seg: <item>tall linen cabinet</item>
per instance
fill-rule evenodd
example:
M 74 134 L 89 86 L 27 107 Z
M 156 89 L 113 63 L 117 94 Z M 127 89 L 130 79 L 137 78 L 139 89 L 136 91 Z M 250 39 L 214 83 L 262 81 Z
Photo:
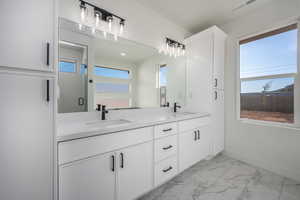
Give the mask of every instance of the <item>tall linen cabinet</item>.
M 55 198 L 54 191 L 55 155 L 54 130 L 55 104 L 54 89 L 56 78 L 54 67 L 55 14 L 54 10 L 55 4 L 55 0 L 41 0 L 37 1 L 31 0 L 26 1 L 14 0 L 6 0 L 1 1 L 0 12 L 0 19 L 3 29 L 1 32 L 0 63 L 0 146 L 0 200 L 52 200 Z
M 211 114 L 211 121 L 209 130 L 210 132 L 210 155 L 216 155 L 224 150 L 224 75 L 225 53 L 225 48 L 227 35 L 220 29 L 216 26 L 213 26 L 188 38 L 185 40 L 187 51 L 187 110 L 193 112 L 206 112 Z

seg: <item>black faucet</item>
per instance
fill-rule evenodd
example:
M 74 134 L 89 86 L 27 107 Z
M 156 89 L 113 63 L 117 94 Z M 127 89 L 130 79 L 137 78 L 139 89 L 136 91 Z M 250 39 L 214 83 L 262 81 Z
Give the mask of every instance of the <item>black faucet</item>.
M 109 112 L 106 110 L 106 106 L 104 105 L 102 105 L 101 114 L 101 119 L 104 120 L 106 119 L 106 114 Z
M 181 106 L 177 105 L 176 101 L 174 104 L 174 113 L 178 112 L 177 111 L 177 108 L 181 108 Z
M 163 107 L 169 107 L 170 106 L 169 102 L 165 102 L 167 103 L 162 106 Z
M 97 104 L 97 108 L 96 109 L 97 111 L 101 111 L 101 104 Z

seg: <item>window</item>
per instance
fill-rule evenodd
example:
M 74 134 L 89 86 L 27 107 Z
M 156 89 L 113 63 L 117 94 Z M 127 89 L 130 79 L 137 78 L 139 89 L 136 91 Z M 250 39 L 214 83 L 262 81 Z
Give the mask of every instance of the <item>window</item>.
M 59 72 L 71 72 L 75 73 L 76 71 L 76 62 L 66 61 L 60 61 L 59 64 Z
M 240 98 L 240 118 L 286 123 L 292 124 L 295 120 L 294 111 L 294 78 L 297 72 L 297 25 L 295 24 L 289 26 L 256 36 L 240 41 L 240 81 L 241 85 Z
M 166 106 L 167 102 L 167 72 L 168 68 L 167 70 L 167 65 L 161 65 L 159 69 L 159 81 L 160 97 L 160 106 L 162 107 Z
M 128 108 L 132 106 L 131 78 L 129 70 L 125 69 L 112 68 L 96 66 L 94 67 L 95 83 L 95 105 L 100 104 L 106 105 L 109 108 Z
M 103 67 L 96 66 L 94 69 L 94 74 L 98 76 L 110 77 L 111 78 L 128 79 L 130 78 L 130 71 L 128 70 L 119 69 Z

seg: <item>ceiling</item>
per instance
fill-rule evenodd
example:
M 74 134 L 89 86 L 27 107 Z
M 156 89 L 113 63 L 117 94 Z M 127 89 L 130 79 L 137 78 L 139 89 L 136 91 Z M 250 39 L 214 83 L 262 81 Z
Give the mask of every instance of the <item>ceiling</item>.
M 95 56 L 97 56 L 100 58 L 104 58 L 108 60 L 119 61 L 117 62 L 133 63 L 137 63 L 143 60 L 156 54 L 158 54 L 157 50 L 151 47 L 147 46 L 127 40 L 123 39 L 119 39 L 118 42 L 97 38 L 95 42 Z M 121 53 L 125 53 L 127 55 L 123 56 L 122 57 Z
M 146 7 L 150 8 L 171 21 L 193 33 L 209 27 L 209 26 L 222 24 L 246 14 L 274 0 L 257 0 L 250 4 L 246 6 L 241 6 L 248 0 L 137 0 Z M 238 7 L 242 7 L 239 9 L 234 9 Z

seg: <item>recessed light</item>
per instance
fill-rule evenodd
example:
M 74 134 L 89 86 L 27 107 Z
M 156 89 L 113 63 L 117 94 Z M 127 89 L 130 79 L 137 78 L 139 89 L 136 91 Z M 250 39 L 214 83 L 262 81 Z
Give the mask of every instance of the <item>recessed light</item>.
M 126 56 L 126 53 L 123 52 L 119 54 L 122 56 Z

